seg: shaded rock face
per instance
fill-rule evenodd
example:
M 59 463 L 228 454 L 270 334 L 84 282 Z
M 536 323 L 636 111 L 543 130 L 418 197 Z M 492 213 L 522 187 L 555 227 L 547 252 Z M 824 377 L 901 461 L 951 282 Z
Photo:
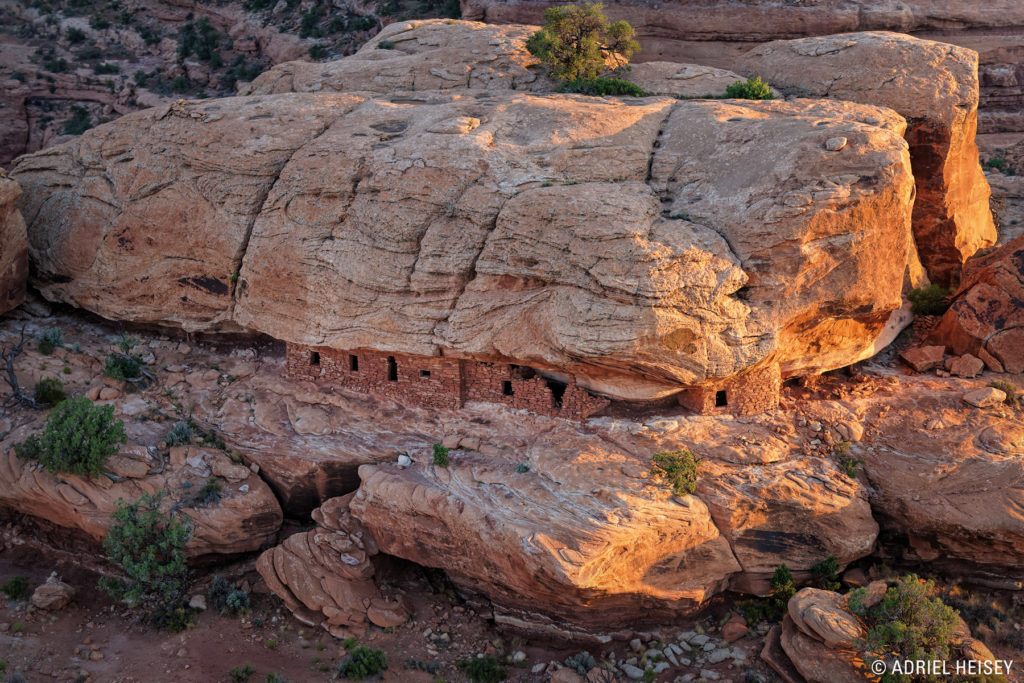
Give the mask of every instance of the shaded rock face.
M 982 128 L 984 132 L 1020 131 L 1024 129 L 1024 46 L 1019 27 L 1024 24 L 1024 7 L 1016 0 L 998 0 L 982 3 L 909 0 L 902 2 L 867 2 L 863 0 L 817 0 L 810 2 L 781 4 L 775 0 L 674 0 L 656 5 L 632 0 L 605 2 L 605 12 L 610 18 L 628 20 L 635 28 L 643 49 L 633 61 L 690 61 L 735 70 L 740 56 L 755 44 L 768 41 L 860 31 L 897 31 L 974 50 L 981 55 Z M 494 24 L 540 24 L 547 3 L 534 0 L 462 0 L 462 17 Z
M 829 101 L 762 102 L 594 99 L 577 96 L 417 93 L 387 97 L 297 94 L 238 98 L 174 106 L 127 116 L 67 144 L 20 159 L 12 175 L 22 183 L 40 289 L 48 298 L 77 304 L 108 318 L 176 325 L 191 331 L 255 330 L 294 343 L 343 349 L 368 348 L 510 361 L 576 376 L 580 385 L 613 397 L 645 400 L 775 361 L 789 374 L 843 366 L 867 356 L 899 330 L 887 324 L 901 304 L 900 290 L 918 266 L 907 226 L 913 190 L 901 119 L 886 109 Z M 826 141 L 841 135 L 850 141 L 840 152 L 826 149 Z
M 20 188 L 16 182 L 8 178 L 0 170 L 0 315 L 18 306 L 24 301 L 29 271 L 28 242 L 25 223 L 16 205 L 16 201 L 20 194 Z
M 932 280 L 947 285 L 958 282 L 962 263 L 980 248 L 994 244 L 996 232 L 989 207 L 989 186 L 980 167 L 976 143 L 978 90 L 977 55 L 970 50 L 898 34 L 877 32 L 849 34 L 767 43 L 744 54 L 736 67 L 743 73 L 758 74 L 783 91 L 891 107 L 909 120 L 907 133 L 917 190 L 912 224 L 920 258 Z
M 932 334 L 933 339 L 949 347 L 957 354 L 969 353 L 979 357 L 989 365 L 1013 373 L 1024 373 L 1024 235 L 1017 237 L 993 252 L 968 263 L 963 281 L 951 305 Z
M 363 91 L 385 93 L 398 91 L 475 89 L 538 92 L 555 92 L 561 84 L 546 77 L 546 68 L 526 50 L 526 41 L 540 27 L 524 25 L 491 25 L 475 22 L 433 19 L 421 21 L 391 23 L 350 57 L 321 64 L 298 61 L 279 64 L 239 90 L 240 95 L 275 94 L 290 92 L 350 92 Z M 714 67 L 668 62 L 634 64 L 629 71 L 616 72 L 616 77 L 633 82 L 649 93 L 693 97 L 724 94 L 726 86 L 742 79 L 735 73 Z

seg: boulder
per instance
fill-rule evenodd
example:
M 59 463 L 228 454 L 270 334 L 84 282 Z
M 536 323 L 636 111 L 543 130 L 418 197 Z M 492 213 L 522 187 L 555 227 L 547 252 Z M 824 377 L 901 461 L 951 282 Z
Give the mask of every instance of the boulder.
M 947 359 L 946 366 L 946 370 L 955 376 L 963 378 L 973 378 L 977 376 L 984 370 L 985 364 L 981 359 L 969 354 L 964 355 Z
M 20 192 L 19 184 L 8 177 L 0 169 L 0 315 L 20 305 L 25 299 L 29 269 L 28 242 L 25 223 L 16 205 Z
M 899 332 L 902 283 L 919 270 L 908 226 L 913 187 L 900 118 L 884 108 L 830 101 L 781 102 L 622 100 L 496 92 L 485 98 L 419 90 L 402 98 L 328 94 L 268 95 L 179 104 L 130 115 L 85 133 L 72 142 L 21 158 L 12 173 L 23 186 L 38 286 L 45 297 L 78 305 L 111 319 L 179 326 L 190 331 L 254 330 L 293 343 L 343 349 L 364 348 L 518 363 L 576 378 L 580 386 L 616 398 L 647 400 L 779 362 L 785 375 L 836 368 L 872 355 Z M 841 152 L 828 152 L 823 143 L 840 133 L 850 141 Z
M 925 372 L 943 366 L 943 362 L 945 351 L 945 347 L 941 345 L 930 345 L 932 346 L 913 347 L 901 353 L 900 356 L 907 364 L 917 372 Z
M 977 408 L 985 408 L 1000 405 L 1005 402 L 1007 397 L 1006 393 L 999 389 L 990 387 L 979 388 L 965 393 L 962 398 L 965 402 Z
M 253 473 L 242 484 L 223 482 L 219 500 L 212 504 L 202 505 L 189 501 L 189 496 L 199 491 L 205 483 L 207 475 L 197 476 L 187 468 L 164 464 L 155 456 L 150 459 L 147 473 L 138 472 L 133 464 L 128 478 L 100 476 L 96 477 L 63 474 L 58 477 L 40 468 L 37 464 L 17 457 L 13 445 L 27 438 L 28 431 L 23 428 L 14 431 L 0 442 L 0 505 L 24 514 L 36 516 L 62 527 L 80 530 L 97 541 L 102 541 L 112 523 L 111 515 L 116 509 L 119 500 L 135 501 L 144 494 L 164 490 L 171 493 L 164 506 L 165 511 L 174 503 L 194 527 L 194 534 L 185 549 L 190 557 L 214 554 L 234 554 L 256 550 L 275 537 L 283 518 L 281 509 L 269 487 Z M 127 467 L 129 463 L 137 463 L 138 451 L 147 452 L 144 447 L 128 445 L 110 459 Z
M 956 353 L 963 354 L 968 353 L 978 357 L 993 370 L 1014 373 L 1024 372 L 1024 302 L 1024 235 L 1020 235 L 993 252 L 968 262 L 960 288 L 953 297 L 953 302 L 932 334 L 932 338 L 946 344 Z
M 337 637 L 345 637 L 354 632 L 362 632 L 369 622 L 382 628 L 401 625 L 408 620 L 409 611 L 400 600 L 384 600 L 373 581 L 375 569 L 369 558 L 378 552 L 373 540 L 349 513 L 350 495 L 331 499 L 312 513 L 317 525 L 316 530 L 290 535 L 284 543 L 264 552 L 257 561 L 257 568 L 267 585 L 301 621 L 313 626 L 320 626 Z
M 798 628 L 791 616 L 787 615 L 782 621 L 780 643 L 789 661 L 807 683 L 862 683 L 865 679 L 863 657 L 852 649 L 834 649 Z
M 845 600 L 838 593 L 811 588 L 803 588 L 792 597 L 788 604 L 788 615 L 802 632 L 820 640 L 829 647 L 835 649 L 853 649 L 859 640 L 865 636 L 865 630 L 856 617 L 847 612 Z
M 47 611 L 57 611 L 63 609 L 74 599 L 76 591 L 73 586 L 62 581 L 53 573 L 48 578 L 46 582 L 36 588 L 31 597 L 31 603 L 35 608 Z
M 825 97 L 890 107 L 908 118 L 907 138 L 917 186 L 912 226 L 920 257 L 931 279 L 947 286 L 959 282 L 961 265 L 978 250 L 996 242 L 996 232 L 989 207 L 990 189 L 979 164 L 976 144 L 978 93 L 978 56 L 971 50 L 888 32 L 865 32 L 766 43 L 746 53 L 737 68 L 741 73 L 760 75 L 777 88 L 804 96 Z

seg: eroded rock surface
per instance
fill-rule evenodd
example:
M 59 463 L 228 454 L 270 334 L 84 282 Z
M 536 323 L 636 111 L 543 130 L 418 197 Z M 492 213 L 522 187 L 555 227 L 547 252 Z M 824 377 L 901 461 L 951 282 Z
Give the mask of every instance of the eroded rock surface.
M 737 67 L 743 73 L 758 74 L 780 89 L 805 96 L 824 97 L 887 106 L 906 116 L 909 122 L 907 134 L 917 187 L 913 218 L 914 233 L 920 257 L 932 280 L 946 284 L 958 282 L 962 263 L 976 251 L 995 242 L 996 233 L 989 208 L 989 187 L 979 163 L 976 143 L 978 90 L 977 55 L 971 50 L 894 33 L 870 32 L 766 43 L 744 54 Z
M 230 331 L 241 327 L 305 345 L 392 350 L 431 356 L 443 351 L 485 360 L 517 360 L 532 367 L 576 375 L 579 384 L 613 397 L 645 399 L 777 361 L 787 374 L 838 367 L 872 354 L 899 331 L 889 320 L 901 305 L 900 290 L 919 269 L 907 226 L 913 189 L 901 119 L 885 109 L 830 101 L 764 102 L 594 99 L 578 96 L 543 97 L 506 92 L 489 96 L 417 92 L 402 97 L 290 94 L 183 104 L 131 115 L 87 133 L 75 142 L 20 159 L 13 175 L 22 183 L 39 286 L 44 295 L 117 319 L 179 325 L 187 330 Z M 839 134 L 849 142 L 841 151 L 829 151 L 825 143 Z
M 25 224 L 16 202 L 20 194 L 20 187 L 0 170 L 0 315 L 21 304 L 25 299 L 29 268 L 28 243 Z
M 961 288 L 955 295 L 952 306 L 943 316 L 933 335 L 934 339 L 950 347 L 957 354 L 969 353 L 979 357 L 988 365 L 1014 373 L 1024 372 L 1024 235 L 1020 235 L 991 253 L 968 262 Z

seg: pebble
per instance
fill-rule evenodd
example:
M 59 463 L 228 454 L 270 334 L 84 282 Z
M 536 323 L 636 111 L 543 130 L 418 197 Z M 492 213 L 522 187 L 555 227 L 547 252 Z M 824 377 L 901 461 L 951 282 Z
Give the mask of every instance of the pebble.
M 694 646 L 701 647 L 708 643 L 710 639 L 707 635 L 701 634 L 694 634 L 693 637 L 687 639 L 690 644 Z
M 525 652 L 521 651 L 516 651 L 512 656 L 512 663 L 520 663 L 526 660 L 527 656 Z
M 542 662 L 532 666 L 531 673 L 535 674 L 539 674 L 546 670 L 547 664 Z
M 700 673 L 701 678 L 712 681 L 720 679 L 720 674 L 712 670 L 702 669 Z
M 639 638 L 635 638 L 630 641 L 630 648 L 635 652 L 641 652 L 643 649 L 643 643 Z
M 826 150 L 835 152 L 842 150 L 847 145 L 848 141 L 846 137 L 838 137 L 829 138 L 826 142 L 825 145 Z
M 727 648 L 719 648 L 717 649 L 712 649 L 707 656 L 707 662 L 714 664 L 719 663 L 733 657 L 732 652 Z
M 638 667 L 627 663 L 622 665 L 621 668 L 627 677 L 633 680 L 641 680 L 644 676 L 644 671 Z

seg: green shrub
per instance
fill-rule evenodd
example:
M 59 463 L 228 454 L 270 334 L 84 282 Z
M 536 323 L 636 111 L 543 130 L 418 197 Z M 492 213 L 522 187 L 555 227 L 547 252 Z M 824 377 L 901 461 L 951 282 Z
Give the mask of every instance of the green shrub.
M 204 507 L 209 505 L 213 505 L 219 502 L 222 496 L 223 488 L 221 484 L 217 478 L 212 476 L 207 479 L 202 488 L 185 504 L 191 507 Z
M 257 672 L 250 662 L 246 662 L 243 666 L 234 667 L 228 671 L 228 675 L 232 683 L 243 683 L 249 680 L 249 678 Z
M 374 676 L 387 668 L 386 659 L 383 651 L 359 645 L 350 648 L 348 656 L 340 662 L 335 678 L 345 678 L 357 680 L 363 680 Z
M 19 575 L 9 578 L 0 588 L 11 600 L 22 600 L 28 597 L 29 593 L 29 581 L 27 577 Z
M 566 667 L 575 671 L 582 676 L 586 677 L 587 673 L 594 668 L 598 666 L 598 664 L 594 657 L 589 652 L 585 651 L 564 660 L 564 663 Z
M 187 422 L 177 422 L 169 431 L 165 437 L 164 441 L 170 447 L 185 445 L 191 443 L 193 436 L 193 430 L 191 424 Z
M 76 105 L 71 107 L 72 117 L 64 124 L 63 131 L 64 134 L 73 135 L 79 135 L 93 127 L 90 115 L 86 109 Z
M 308 53 L 311 59 L 320 60 L 327 56 L 327 48 L 323 45 L 317 43 L 310 46 Z M 237 281 L 237 276 L 233 276 L 234 277 Z
M 66 33 L 65 35 L 70 44 L 77 44 L 85 41 L 87 36 L 83 30 L 74 27 L 72 27 L 67 29 Z
M 664 479 L 669 483 L 676 495 L 691 494 L 695 491 L 700 459 L 695 457 L 690 451 L 684 448 L 673 451 L 666 451 L 655 453 L 652 458 L 651 475 Z
M 63 384 L 58 378 L 44 378 L 34 385 L 33 396 L 37 404 L 43 405 L 54 406 L 69 398 L 63 388 Z
M 610 54 L 626 61 L 641 48 L 634 39 L 635 31 L 626 21 L 610 23 L 603 13 L 603 3 L 588 3 L 582 6 L 570 5 L 545 9 L 543 27 L 527 40 L 526 47 L 529 52 L 547 64 L 553 77 L 561 80 L 595 79 L 605 68 L 605 55 Z
M 38 338 L 38 350 L 44 355 L 51 355 L 55 349 L 63 347 L 62 330 L 58 327 L 51 327 L 43 331 Z
M 892 660 L 950 660 L 951 644 L 959 621 L 957 612 L 934 596 L 936 592 L 934 582 L 920 579 L 915 574 L 901 577 L 888 591 L 879 604 L 865 609 L 862 591 L 858 590 L 848 602 L 848 608 L 865 621 L 868 628 L 867 636 L 858 646 L 865 653 L 864 662 L 867 668 L 875 659 Z M 891 683 L 915 680 L 908 676 L 886 674 L 882 676 L 883 683 Z
M 102 63 L 94 66 L 93 70 L 95 74 L 111 74 L 120 73 L 120 66 L 106 62 Z
M 738 81 L 726 87 L 726 97 L 734 99 L 763 100 L 775 99 L 770 87 L 759 76 L 749 78 L 745 81 Z
M 390 50 L 395 48 L 395 44 L 389 40 L 382 40 L 376 44 L 376 49 L 385 49 Z
M 908 296 L 912 304 L 912 312 L 917 315 L 941 315 L 947 311 L 950 305 L 948 298 L 949 292 L 946 288 L 934 283 L 924 288 L 916 288 L 911 291 Z
M 104 375 L 113 379 L 120 381 L 139 378 L 141 375 L 141 359 L 135 355 L 120 353 L 112 353 L 107 355 L 104 371 Z
M 1006 395 L 1005 403 L 1011 406 L 1015 406 L 1018 404 L 1017 391 L 1016 385 L 1011 382 L 1004 380 L 995 380 L 989 383 L 990 387 L 1003 391 Z
M 481 657 L 472 657 L 458 661 L 458 666 L 472 683 L 499 683 L 507 678 L 507 671 L 493 655 L 486 655 Z
M 87 474 L 98 476 L 104 473 L 107 458 L 118 451 L 117 444 L 127 442 L 122 420 L 113 421 L 113 406 L 95 406 L 88 398 L 81 397 L 60 402 L 50 414 L 41 436 L 33 436 L 15 447 L 20 458 L 38 459 L 43 467 L 53 474 L 65 473 L 82 475 Z
M 265 677 L 265 683 L 287 683 L 287 679 L 282 674 L 278 673 L 268 673 Z
M 841 582 L 838 575 L 840 568 L 834 557 L 829 557 L 811 566 L 811 570 L 815 585 L 819 588 L 824 590 L 837 591 L 841 589 Z
M 10 633 L 17 634 L 24 633 L 26 628 L 24 622 L 17 621 L 11 624 L 10 629 Z
M 566 93 L 576 93 L 595 96 L 626 96 L 643 97 L 649 94 L 636 84 L 622 79 L 597 77 L 590 79 L 578 79 L 565 81 L 558 91 Z
M 440 444 L 433 444 L 433 465 L 444 467 L 449 467 L 449 449 Z
M 132 606 L 140 606 L 147 611 L 150 623 L 159 628 L 181 630 L 187 626 L 190 615 L 184 600 L 188 586 L 189 573 L 186 561 L 185 547 L 192 534 L 192 528 L 176 515 L 163 513 L 160 508 L 164 496 L 146 494 L 134 503 L 129 504 L 120 499 L 112 516 L 114 521 L 103 543 L 108 560 L 120 566 L 125 578 L 121 580 L 104 577 L 100 586 L 113 596 Z
M 248 594 L 243 590 L 236 588 L 236 586 L 219 575 L 215 575 L 212 583 L 207 592 L 207 598 L 210 607 L 217 610 L 223 616 L 238 616 L 250 608 L 250 600 Z
M 516 472 L 521 474 L 530 471 L 530 466 L 526 463 L 521 462 L 516 464 Z
M 847 441 L 842 441 L 835 444 L 832 449 L 833 458 L 838 466 L 849 479 L 856 479 L 858 468 L 866 462 L 862 459 L 853 458 L 851 451 L 852 445 Z
M 778 621 L 782 619 L 788 607 L 788 600 L 797 592 L 791 572 L 784 563 L 777 567 L 770 581 L 769 597 L 745 601 L 738 606 L 749 623 L 753 624 L 763 621 Z

